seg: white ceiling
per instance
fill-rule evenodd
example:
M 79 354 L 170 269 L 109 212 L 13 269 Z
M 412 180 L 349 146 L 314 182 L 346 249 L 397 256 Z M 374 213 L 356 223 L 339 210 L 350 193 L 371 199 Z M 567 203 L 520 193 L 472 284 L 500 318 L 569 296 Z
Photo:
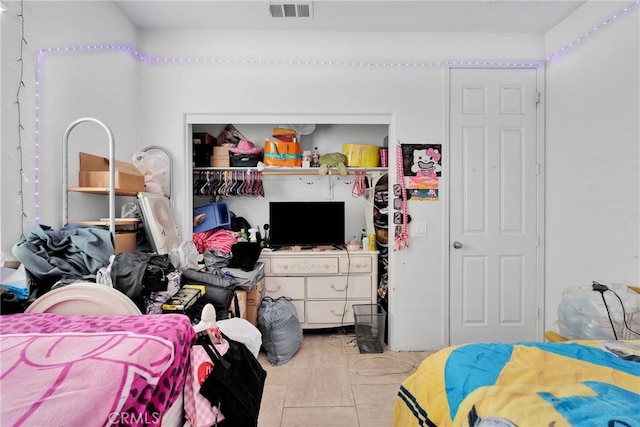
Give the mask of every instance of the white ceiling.
M 552 28 L 585 2 L 577 0 L 536 0 L 532 1 L 518 0 L 428 0 L 398 1 L 333 0 L 265 1 L 243 0 L 183 0 L 179 1 L 159 0 L 114 0 L 120 10 L 140 29 L 242 30 L 328 31 L 427 32 L 538 33 L 544 33 Z M 272 19 L 269 12 L 269 3 L 282 4 L 311 3 L 312 18 L 281 17 Z

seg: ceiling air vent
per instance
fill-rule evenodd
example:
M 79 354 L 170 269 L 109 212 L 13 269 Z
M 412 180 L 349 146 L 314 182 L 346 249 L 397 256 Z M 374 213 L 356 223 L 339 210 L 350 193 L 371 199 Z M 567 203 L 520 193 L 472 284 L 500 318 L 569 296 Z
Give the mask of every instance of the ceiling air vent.
M 284 17 L 305 18 L 312 18 L 312 10 L 311 3 L 269 3 L 269 9 L 271 17 L 278 18 Z

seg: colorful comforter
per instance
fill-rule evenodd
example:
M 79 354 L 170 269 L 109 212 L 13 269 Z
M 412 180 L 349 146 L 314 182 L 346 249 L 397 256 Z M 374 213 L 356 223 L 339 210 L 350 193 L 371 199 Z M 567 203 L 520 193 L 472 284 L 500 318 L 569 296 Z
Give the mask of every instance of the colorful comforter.
M 64 316 L 46 313 L 4 315 L 0 317 L 0 383 L 0 426 L 56 426 L 159 425 L 164 414 L 179 397 L 183 390 L 191 345 L 195 342 L 195 333 L 187 316 L 175 314 L 131 316 Z
M 511 344 L 470 344 L 446 348 L 426 358 L 415 372 L 402 383 L 396 400 L 393 425 L 398 427 L 421 426 L 476 426 L 487 425 L 518 426 L 640 426 L 640 341 L 576 341 L 561 343 L 526 342 Z

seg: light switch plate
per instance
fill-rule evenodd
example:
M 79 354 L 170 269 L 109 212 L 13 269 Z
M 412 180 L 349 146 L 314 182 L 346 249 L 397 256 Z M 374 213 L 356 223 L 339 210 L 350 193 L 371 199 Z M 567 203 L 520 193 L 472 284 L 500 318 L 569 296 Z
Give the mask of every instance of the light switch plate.
M 426 237 L 427 235 L 427 223 L 424 221 L 413 221 L 411 224 L 411 234 L 412 236 L 421 237 Z

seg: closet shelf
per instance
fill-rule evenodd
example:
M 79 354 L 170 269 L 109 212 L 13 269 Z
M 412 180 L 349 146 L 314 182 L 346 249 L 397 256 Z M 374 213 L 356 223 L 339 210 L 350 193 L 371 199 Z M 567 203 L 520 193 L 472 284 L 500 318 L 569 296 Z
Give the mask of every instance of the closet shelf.
M 282 167 L 261 168 L 255 167 L 194 167 L 193 172 L 206 171 L 243 171 L 247 170 L 252 171 L 261 171 L 263 175 L 318 175 L 318 168 L 308 168 L 292 167 L 288 168 Z M 358 171 L 373 172 L 377 171 L 382 172 L 387 172 L 388 168 L 384 167 L 369 167 L 365 168 L 353 167 L 348 167 L 347 170 L 349 175 L 355 175 Z M 331 169 L 331 175 L 339 175 L 339 172 L 335 169 Z

